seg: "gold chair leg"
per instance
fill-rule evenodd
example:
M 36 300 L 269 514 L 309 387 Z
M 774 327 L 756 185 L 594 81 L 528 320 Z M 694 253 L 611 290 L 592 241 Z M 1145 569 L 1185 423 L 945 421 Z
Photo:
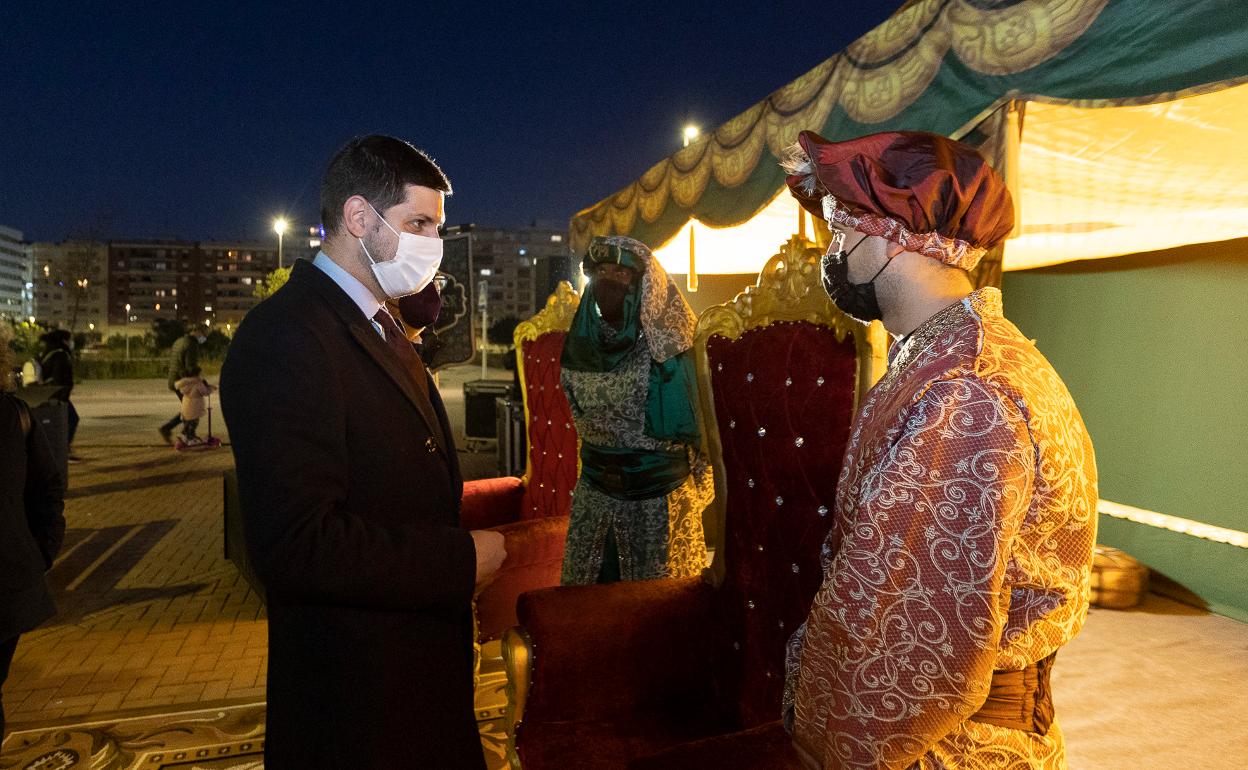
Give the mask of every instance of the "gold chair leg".
M 507 704 L 504 722 L 507 736 L 507 755 L 508 761 L 513 770 L 522 770 L 516 746 L 517 730 L 522 720 L 524 709 L 532 679 L 533 654 L 531 640 L 522 627 L 513 627 L 505 632 L 502 637 L 502 655 L 507 676 L 506 692 L 507 696 Z

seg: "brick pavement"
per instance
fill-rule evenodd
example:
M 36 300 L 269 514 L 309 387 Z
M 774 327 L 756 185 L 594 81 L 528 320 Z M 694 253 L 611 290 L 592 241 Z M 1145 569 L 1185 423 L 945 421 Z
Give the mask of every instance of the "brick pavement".
M 173 398 L 156 383 L 129 384 L 125 389 L 87 382 L 75 399 L 83 416 L 76 448 L 85 461 L 71 466 L 66 515 L 68 526 L 66 545 L 49 575 L 60 614 L 53 621 L 22 637 L 3 696 L 10 725 L 182 704 L 263 700 L 267 661 L 267 631 L 261 603 L 222 554 L 222 471 L 233 464 L 228 448 L 198 453 L 176 453 L 160 443 L 154 427 L 173 410 Z
M 222 552 L 222 471 L 233 465 L 229 449 L 177 454 L 161 443 L 154 428 L 175 411 L 176 401 L 160 381 L 83 382 L 74 393 L 82 420 L 75 448 L 85 461 L 70 466 L 66 545 L 49 575 L 60 614 L 39 629 L 22 636 L 3 695 L 10 730 L 67 718 L 166 709 L 170 706 L 207 705 L 262 701 L 267 670 L 267 631 L 263 606 Z M 462 425 L 461 383 L 480 371 L 451 371 L 441 384 L 453 422 Z M 489 455 L 461 455 L 468 477 L 490 474 L 493 461 Z M 214 431 L 228 441 L 228 433 L 218 419 Z

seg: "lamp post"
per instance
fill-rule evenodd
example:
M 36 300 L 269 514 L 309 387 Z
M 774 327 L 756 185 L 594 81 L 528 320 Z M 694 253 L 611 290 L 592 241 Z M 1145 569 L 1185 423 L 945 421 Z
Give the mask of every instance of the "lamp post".
M 688 147 L 691 142 L 699 137 L 700 131 L 697 126 L 690 124 L 685 126 L 683 133 L 683 146 Z
M 130 320 L 131 306 L 128 302 L 125 306 L 126 318 L 126 332 L 125 336 L 126 342 L 126 348 L 125 357 L 127 361 L 130 359 L 130 334 L 129 330 Z
M 273 230 L 278 236 L 279 242 L 278 265 L 279 269 L 283 267 L 283 236 L 288 224 L 286 218 L 278 217 L 273 222 Z

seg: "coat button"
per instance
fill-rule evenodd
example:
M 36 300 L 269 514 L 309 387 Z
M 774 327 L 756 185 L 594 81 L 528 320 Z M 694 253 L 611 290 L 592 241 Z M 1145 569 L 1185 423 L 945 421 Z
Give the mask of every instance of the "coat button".
M 436 453 L 438 448 L 435 441 L 432 437 L 426 438 L 425 447 L 429 453 Z

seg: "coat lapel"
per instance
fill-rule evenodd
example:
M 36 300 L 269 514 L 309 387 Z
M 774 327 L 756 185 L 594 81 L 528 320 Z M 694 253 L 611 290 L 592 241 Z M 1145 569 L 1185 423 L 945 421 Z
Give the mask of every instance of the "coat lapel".
M 386 373 L 395 383 L 418 411 L 433 436 L 442 436 L 442 431 L 429 398 L 420 392 L 412 373 L 402 365 L 377 332 L 370 326 L 352 324 L 349 329 L 352 335 L 368 354 Z
M 421 392 L 412 373 L 402 365 L 355 303 L 325 274 L 306 260 L 299 260 L 294 267 L 290 281 L 306 281 L 328 303 L 344 322 L 355 341 L 395 384 L 416 409 L 431 435 L 439 437 L 441 452 L 448 457 L 451 450 L 429 398 Z

